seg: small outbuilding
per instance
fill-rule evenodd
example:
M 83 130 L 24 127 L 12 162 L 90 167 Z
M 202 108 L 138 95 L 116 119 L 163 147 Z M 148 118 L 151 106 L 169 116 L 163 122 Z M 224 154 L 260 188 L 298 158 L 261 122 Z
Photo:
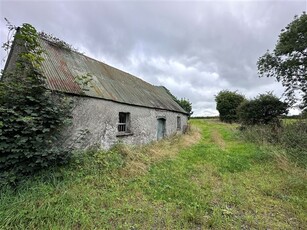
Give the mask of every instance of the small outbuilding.
M 187 127 L 188 113 L 178 104 L 164 87 L 152 85 L 132 75 L 70 49 L 64 48 L 53 42 L 41 37 L 41 46 L 45 51 L 43 54 L 44 61 L 42 65 L 42 72 L 46 79 L 47 88 L 64 93 L 70 97 L 73 101 L 74 107 L 72 113 L 73 117 L 72 124 L 65 132 L 63 140 L 65 146 L 69 146 L 83 149 L 88 147 L 95 146 L 106 149 L 119 142 L 127 144 L 143 144 L 158 140 L 170 135 L 183 133 Z M 18 50 L 13 47 L 9 56 L 7 66 L 11 65 Z

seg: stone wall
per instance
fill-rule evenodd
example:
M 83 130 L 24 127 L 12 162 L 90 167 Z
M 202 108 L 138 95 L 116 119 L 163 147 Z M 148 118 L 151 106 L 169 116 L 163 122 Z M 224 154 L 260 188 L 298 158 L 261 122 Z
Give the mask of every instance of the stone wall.
M 73 124 L 67 129 L 63 138 L 64 146 L 68 146 L 83 149 L 95 146 L 101 148 L 108 149 L 113 145 L 119 142 L 131 145 L 145 144 L 155 140 L 157 140 L 157 118 L 165 118 L 165 132 L 166 136 L 178 133 L 182 133 L 187 123 L 187 115 L 179 113 L 156 109 L 147 108 L 122 104 L 110 101 L 86 97 L 79 97 L 75 96 L 70 98 L 74 101 L 73 118 Z M 130 129 L 131 133 L 127 133 L 127 135 L 119 135 L 117 124 L 119 121 L 119 112 L 130 113 Z M 180 129 L 177 129 L 177 117 L 179 116 L 181 120 L 181 125 Z

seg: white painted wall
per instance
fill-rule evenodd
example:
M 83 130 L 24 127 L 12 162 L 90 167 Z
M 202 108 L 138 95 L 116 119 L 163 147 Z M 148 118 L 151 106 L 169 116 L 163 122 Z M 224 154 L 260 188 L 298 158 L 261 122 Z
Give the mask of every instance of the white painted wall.
M 86 97 L 71 97 L 74 102 L 73 117 L 73 123 L 66 131 L 63 138 L 64 146 L 71 146 L 76 148 L 85 149 L 94 146 L 105 149 L 109 149 L 113 145 L 120 141 L 126 144 L 133 145 L 145 144 L 155 140 L 157 140 L 157 118 L 165 117 L 166 121 L 166 134 L 167 136 L 178 133 L 182 133 L 184 126 L 187 125 L 187 116 L 183 114 L 179 113 L 162 110 L 146 108 L 122 104 L 110 101 Z M 129 112 L 131 124 L 130 128 L 133 135 L 116 137 L 118 133 L 117 128 L 117 124 L 119 120 L 118 116 L 119 112 Z M 177 116 L 181 116 L 181 129 L 177 131 Z M 83 131 L 87 131 L 85 135 L 80 135 Z

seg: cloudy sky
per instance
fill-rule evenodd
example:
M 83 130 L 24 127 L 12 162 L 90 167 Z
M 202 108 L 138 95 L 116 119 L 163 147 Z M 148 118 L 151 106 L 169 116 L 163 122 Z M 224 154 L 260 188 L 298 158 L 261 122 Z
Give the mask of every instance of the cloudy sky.
M 281 96 L 283 91 L 282 85 L 273 79 L 257 78 L 256 60 L 268 49 L 272 50 L 275 46 L 280 30 L 293 20 L 294 15 L 300 15 L 303 11 L 307 11 L 307 0 L 269 1 L 264 0 L 252 1 L 116 1 L 74 1 L 70 0 L 52 1 L 0 0 L 0 23 L 1 45 L 7 38 L 6 24 L 4 17 L 8 18 L 15 26 L 26 22 L 31 24 L 40 31 L 44 31 L 62 39 L 87 55 L 130 73 L 154 85 L 165 85 L 176 97 L 189 99 L 192 103 L 195 116 L 204 116 L 217 115 L 214 97 L 222 89 L 237 90 L 249 98 L 268 91 L 273 91 L 276 95 Z M 2 49 L 1 60 L 8 55 Z

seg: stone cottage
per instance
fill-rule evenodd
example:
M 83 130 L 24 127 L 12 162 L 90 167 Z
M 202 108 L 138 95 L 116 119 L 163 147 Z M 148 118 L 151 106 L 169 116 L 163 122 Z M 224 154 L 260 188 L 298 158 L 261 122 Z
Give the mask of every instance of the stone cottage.
M 183 133 L 187 125 L 188 116 L 187 112 L 178 105 L 164 87 L 160 87 L 154 86 L 130 74 L 98 61 L 73 50 L 64 48 L 55 43 L 41 37 L 41 44 L 46 53 L 43 54 L 44 60 L 42 67 L 43 74 L 46 78 L 47 86 L 49 89 L 65 93 L 74 101 L 73 116 L 73 123 L 68 129 L 64 139 L 65 145 L 72 146 L 79 148 L 86 148 L 92 146 L 97 146 L 107 149 L 119 141 L 128 144 L 144 144 L 174 134 Z M 16 51 L 13 46 L 7 63 L 13 62 Z

